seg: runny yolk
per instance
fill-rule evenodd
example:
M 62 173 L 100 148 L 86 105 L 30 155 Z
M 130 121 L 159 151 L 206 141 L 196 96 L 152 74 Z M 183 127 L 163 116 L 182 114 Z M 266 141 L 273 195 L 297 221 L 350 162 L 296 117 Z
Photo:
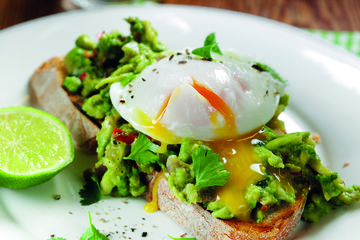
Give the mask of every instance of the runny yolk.
M 158 210 L 158 198 L 157 194 L 160 180 L 166 177 L 163 171 L 162 171 L 156 175 L 151 193 L 152 195 L 152 200 L 149 202 L 145 204 L 144 209 L 146 212 L 151 213 L 152 213 Z
M 136 107 L 133 111 L 133 121 L 145 128 L 148 135 L 156 136 L 156 140 L 158 140 L 165 144 L 177 144 L 182 141 L 181 140 L 180 138 L 176 136 L 161 123 L 159 122 L 161 121 L 154 120 L 144 112 L 141 110 L 137 108 Z
M 167 109 L 167 107 L 169 103 L 171 96 L 175 93 L 173 92 L 177 90 L 175 90 L 170 94 L 168 95 L 160 109 L 160 111 L 159 111 L 157 116 L 153 122 L 153 123 L 157 123 L 160 122 L 160 121 L 163 117 Z
M 255 154 L 254 150 L 251 144 L 252 139 L 256 138 L 256 134 L 251 136 L 234 139 L 209 142 L 209 146 L 218 154 L 225 164 L 225 168 L 230 174 L 229 179 L 227 184 L 217 189 L 216 194 L 216 200 L 228 206 L 229 210 L 234 213 L 235 217 L 240 220 L 248 220 L 252 209 L 250 203 L 246 200 L 245 195 L 247 189 L 250 185 L 262 180 L 265 178 L 263 173 L 261 170 L 261 165 Z
M 210 105 L 220 113 L 224 118 L 226 123 L 223 128 L 217 129 L 220 131 L 217 131 L 218 135 L 223 136 L 232 136 L 235 132 L 236 134 L 237 130 L 235 122 L 235 118 L 231 108 L 230 107 L 224 100 L 211 90 L 205 86 L 196 81 L 194 78 L 192 78 L 193 82 L 191 85 L 196 91 L 208 101 Z M 217 123 L 217 120 L 215 119 L 216 115 L 212 114 L 213 115 L 209 115 L 214 119 L 210 119 L 212 123 Z
M 154 136 L 158 140 L 165 144 L 177 144 L 181 142 L 181 138 L 175 135 L 169 130 L 160 122 L 164 115 L 167 109 L 169 103 L 172 96 L 175 98 L 181 89 L 176 88 L 172 93 L 167 96 L 162 105 L 155 119 L 153 119 L 143 111 L 137 108 L 133 109 L 133 121 L 145 128 L 148 134 Z

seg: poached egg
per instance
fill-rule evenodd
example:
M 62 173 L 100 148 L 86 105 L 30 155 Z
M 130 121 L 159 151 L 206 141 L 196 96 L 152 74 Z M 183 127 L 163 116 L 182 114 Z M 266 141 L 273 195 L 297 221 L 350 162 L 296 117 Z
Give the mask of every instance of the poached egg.
M 266 72 L 253 67 L 254 61 L 231 54 L 220 56 L 214 61 L 204 60 L 185 51 L 176 53 L 149 66 L 145 69 L 129 84 L 123 87 L 121 83 L 115 83 L 111 86 L 110 94 L 113 105 L 123 118 L 129 122 L 136 129 L 155 139 L 167 144 L 180 144 L 183 138 L 190 138 L 198 140 L 211 141 L 222 139 L 231 139 L 252 132 L 267 123 L 273 116 L 284 88 L 283 84 Z

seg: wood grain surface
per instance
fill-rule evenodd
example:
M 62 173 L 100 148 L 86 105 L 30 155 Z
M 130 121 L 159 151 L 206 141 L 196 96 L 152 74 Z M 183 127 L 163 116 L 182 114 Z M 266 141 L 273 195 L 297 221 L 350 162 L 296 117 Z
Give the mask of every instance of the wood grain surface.
M 272 19 L 299 27 L 329 30 L 344 31 L 360 31 L 360 0 L 163 0 L 161 4 L 182 4 L 211 7 L 225 9 L 252 14 Z M 0 0 L 0 30 L 29 20 L 69 10 L 73 7 L 69 4 L 69 0 Z

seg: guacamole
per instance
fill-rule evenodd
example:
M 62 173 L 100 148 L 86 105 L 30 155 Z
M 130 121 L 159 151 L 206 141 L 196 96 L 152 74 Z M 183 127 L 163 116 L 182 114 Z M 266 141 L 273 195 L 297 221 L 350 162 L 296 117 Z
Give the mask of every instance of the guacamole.
M 128 18 L 125 20 L 129 23 L 131 34 L 126 36 L 117 31 L 99 34 L 97 43 L 94 42 L 88 35 L 84 34 L 78 37 L 75 42 L 76 46 L 72 50 L 68 52 L 64 59 L 64 63 L 68 74 L 63 83 L 64 87 L 70 92 L 77 94 L 83 99 L 84 103 L 82 109 L 87 115 L 96 119 L 103 120 L 106 115 L 110 114 L 112 107 L 109 94 L 109 89 L 112 82 L 121 82 L 127 85 L 139 73 L 147 66 L 156 61 L 156 59 L 161 58 L 167 55 L 166 48 L 158 39 L 156 30 L 152 28 L 148 21 L 141 21 L 136 18 Z
M 119 197 L 131 196 L 136 197 L 143 195 L 147 188 L 146 175 L 154 171 L 167 173 L 169 187 L 177 198 L 186 204 L 195 203 L 200 204 L 215 217 L 224 219 L 237 218 L 241 220 L 253 219 L 259 223 L 274 209 L 284 204 L 292 204 L 299 195 L 308 195 L 303 217 L 304 221 L 315 222 L 335 208 L 349 204 L 359 198 L 360 186 L 345 187 L 343 180 L 335 173 L 323 166 L 315 150 L 315 143 L 311 138 L 309 132 L 286 133 L 284 124 L 278 117 L 288 104 L 289 97 L 286 93 L 281 97 L 276 111 L 272 119 L 257 132 L 255 136 L 246 143 L 253 159 L 250 165 L 258 169 L 252 175 L 244 172 L 251 172 L 250 168 L 240 172 L 232 172 L 232 167 L 224 163 L 217 153 L 213 151 L 214 143 L 184 138 L 181 144 L 168 145 L 146 136 L 135 129 L 119 115 L 112 105 L 109 96 L 109 89 L 112 83 L 119 82 L 124 86 L 130 83 L 142 70 L 156 61 L 172 54 L 159 40 L 156 31 L 148 21 L 142 21 L 137 18 L 127 18 L 130 28 L 130 35 L 124 35 L 117 31 L 100 34 L 96 43 L 86 34 L 79 36 L 75 43 L 76 45 L 66 56 L 64 60 L 68 75 L 63 82 L 64 88 L 83 99 L 82 109 L 88 116 L 102 121 L 101 129 L 96 138 L 98 145 L 97 149 L 98 161 L 93 168 L 87 170 L 85 176 L 87 183 L 80 193 L 84 204 L 90 204 L 100 200 L 104 194 Z M 253 68 L 267 72 L 283 83 L 286 83 L 274 70 L 265 64 L 254 63 Z M 228 188 L 234 176 L 251 179 L 242 183 L 239 193 Z M 240 211 L 230 203 L 236 198 L 237 203 L 242 207 Z

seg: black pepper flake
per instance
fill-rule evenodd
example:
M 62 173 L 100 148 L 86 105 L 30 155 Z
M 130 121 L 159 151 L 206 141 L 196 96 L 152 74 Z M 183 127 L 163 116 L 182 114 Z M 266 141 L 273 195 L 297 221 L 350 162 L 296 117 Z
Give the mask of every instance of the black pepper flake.
M 186 64 L 188 62 L 186 60 L 182 60 L 177 63 L 179 64 Z
M 173 59 L 174 55 L 173 53 L 169 58 L 169 62 L 170 61 Z
M 134 232 L 135 232 L 136 228 L 131 228 L 131 231 Z
M 178 56 L 183 54 L 181 52 L 177 52 L 176 55 L 178 55 Z
M 132 93 L 132 90 L 127 91 L 130 93 Z
M 203 58 L 200 60 L 207 61 L 212 61 L 212 59 L 210 58 Z
M 126 103 L 125 102 L 125 100 L 121 99 L 120 102 L 122 104 Z
M 142 78 L 142 81 L 145 82 L 147 80 L 144 78 Z
M 142 237 L 147 237 L 148 233 L 146 232 L 142 232 L 142 236 L 141 234 Z
M 266 92 L 264 96 L 265 97 L 269 95 L 269 90 L 266 90 Z
M 262 67 L 256 64 L 253 64 L 251 67 L 259 71 L 260 72 L 266 71 L 262 68 Z
M 134 97 L 134 95 L 131 95 L 131 99 L 135 98 Z

